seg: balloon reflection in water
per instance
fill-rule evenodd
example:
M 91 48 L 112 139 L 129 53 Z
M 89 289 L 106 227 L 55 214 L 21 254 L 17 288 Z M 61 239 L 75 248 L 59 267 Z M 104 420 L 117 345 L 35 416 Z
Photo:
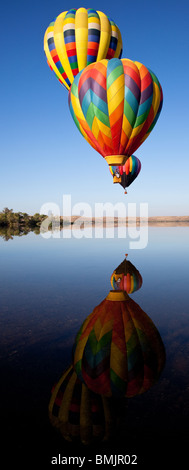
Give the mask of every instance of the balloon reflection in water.
M 113 436 L 118 424 L 120 412 L 120 401 L 118 402 L 111 398 L 104 397 L 89 390 L 78 378 L 74 370 L 72 364 L 63 374 L 60 380 L 53 388 L 49 406 L 49 415 L 52 425 L 59 429 L 63 437 L 69 441 L 75 441 L 79 439 L 84 444 L 89 444 L 95 440 L 107 440 Z M 122 406 L 121 413 L 124 411 Z
M 91 390 L 104 396 L 131 397 L 144 392 L 148 390 L 153 384 L 157 382 L 165 362 L 165 353 L 163 344 L 158 331 L 152 321 L 136 302 L 129 297 L 125 291 L 110 291 L 108 295 L 93 311 L 84 322 L 76 338 L 74 349 L 74 367 L 79 379 L 83 381 Z
M 95 440 L 110 440 L 119 430 L 119 425 L 124 415 L 127 402 L 127 399 L 143 393 L 151 388 L 158 380 L 165 364 L 165 349 L 159 333 L 153 322 L 134 300 L 129 297 L 128 292 L 133 293 L 142 286 L 142 278 L 138 270 L 126 258 L 114 271 L 111 277 L 111 283 L 113 288 L 106 297 L 85 320 L 78 333 L 73 347 L 72 362 L 53 389 L 49 405 L 49 416 L 52 424 L 59 429 L 66 440 L 75 441 L 79 440 L 84 444 L 89 444 Z
M 127 294 L 130 294 L 140 289 L 142 285 L 142 277 L 140 273 L 131 262 L 127 260 L 127 256 L 126 254 L 126 259 L 116 268 L 112 274 L 110 281 L 113 290 L 123 290 L 127 292 Z

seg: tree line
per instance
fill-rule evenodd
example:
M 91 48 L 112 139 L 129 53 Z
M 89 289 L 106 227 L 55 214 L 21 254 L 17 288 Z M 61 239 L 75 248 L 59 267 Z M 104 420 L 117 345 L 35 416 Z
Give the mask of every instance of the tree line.
M 0 227 L 20 228 L 26 227 L 30 228 L 34 227 L 38 227 L 42 224 L 40 223 L 48 216 L 37 213 L 31 216 L 24 212 L 13 212 L 13 209 L 10 209 L 6 207 L 0 213 Z

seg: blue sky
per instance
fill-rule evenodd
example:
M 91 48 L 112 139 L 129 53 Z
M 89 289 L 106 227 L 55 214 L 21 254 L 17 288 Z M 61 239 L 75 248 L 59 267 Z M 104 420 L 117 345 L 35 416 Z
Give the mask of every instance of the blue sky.
M 159 0 L 159 2 L 118 0 L 112 3 L 107 0 L 90 3 L 74 0 L 73 5 L 68 2 L 43 0 L 11 1 L 3 3 L 1 10 L 3 20 L 1 25 L 3 46 L 1 50 L 1 140 L 0 149 L 1 159 L 0 210 L 7 206 L 15 211 L 21 211 L 31 213 L 39 212 L 44 203 L 51 202 L 58 204 L 62 213 L 62 194 L 71 194 L 72 203 L 87 202 L 94 208 L 95 202 L 116 202 L 135 203 L 145 202 L 149 203 L 149 215 L 188 215 L 189 187 L 188 111 L 189 105 L 188 82 L 189 71 L 188 50 L 189 39 L 188 30 L 189 5 L 188 0 Z M 82 6 L 102 11 L 114 19 L 121 31 L 123 42 L 123 57 L 142 62 L 156 74 L 163 88 L 164 100 L 162 112 L 156 126 L 149 137 L 135 153 L 142 163 L 141 172 L 136 181 L 129 187 L 127 197 L 120 185 L 114 185 L 106 163 L 98 153 L 90 147 L 78 131 L 71 117 L 67 103 L 68 94 L 47 66 L 43 48 L 43 39 L 45 31 L 50 22 L 60 13 L 72 7 L 78 8 Z

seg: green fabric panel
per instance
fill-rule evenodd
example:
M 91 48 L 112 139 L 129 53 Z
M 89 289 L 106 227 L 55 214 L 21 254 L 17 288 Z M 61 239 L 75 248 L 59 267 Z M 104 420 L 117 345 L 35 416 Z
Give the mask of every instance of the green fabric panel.
M 107 80 L 107 91 L 109 88 L 112 84 L 119 76 L 123 74 L 123 65 L 120 65 L 117 67 L 108 75 Z
M 136 117 L 135 112 L 134 114 L 133 110 L 129 104 L 125 99 L 124 102 L 124 113 L 130 124 L 133 129 L 135 123 Z
M 133 129 L 144 123 L 148 116 L 150 109 L 150 107 L 145 113 L 141 115 L 136 118 L 135 125 L 134 124 Z

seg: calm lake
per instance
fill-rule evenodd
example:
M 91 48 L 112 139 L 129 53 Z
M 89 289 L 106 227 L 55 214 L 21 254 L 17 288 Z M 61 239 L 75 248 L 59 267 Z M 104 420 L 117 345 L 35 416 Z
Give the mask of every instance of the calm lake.
M 32 462 L 42 469 L 52 468 L 51 460 L 53 456 L 85 456 L 94 462 L 95 454 L 108 455 L 123 454 L 136 455 L 139 468 L 148 465 L 152 468 L 156 462 L 163 464 L 182 460 L 186 454 L 189 436 L 189 280 L 188 272 L 189 260 L 189 227 L 149 227 L 147 248 L 138 250 L 129 249 L 129 240 L 121 238 L 54 238 L 45 239 L 41 236 L 31 232 L 24 236 L 15 236 L 7 241 L 0 237 L 0 306 L 1 340 L 0 344 L 1 382 L 1 419 L 4 423 L 2 428 L 5 440 L 2 449 L 8 469 L 10 462 L 20 464 L 20 468 L 27 468 L 27 462 Z M 160 334 L 166 353 L 166 362 L 157 383 L 144 393 L 127 399 L 127 409 L 118 433 L 112 442 L 94 444 L 87 446 L 65 441 L 58 431 L 51 425 L 48 415 L 48 407 L 52 388 L 72 361 L 72 349 L 76 334 L 84 320 L 105 297 L 112 288 L 110 281 L 112 273 L 125 258 L 127 252 L 129 260 L 142 275 L 142 287 L 130 295 L 151 319 Z M 87 469 L 92 466 L 92 461 L 82 466 Z M 78 468 L 76 464 L 64 468 Z

